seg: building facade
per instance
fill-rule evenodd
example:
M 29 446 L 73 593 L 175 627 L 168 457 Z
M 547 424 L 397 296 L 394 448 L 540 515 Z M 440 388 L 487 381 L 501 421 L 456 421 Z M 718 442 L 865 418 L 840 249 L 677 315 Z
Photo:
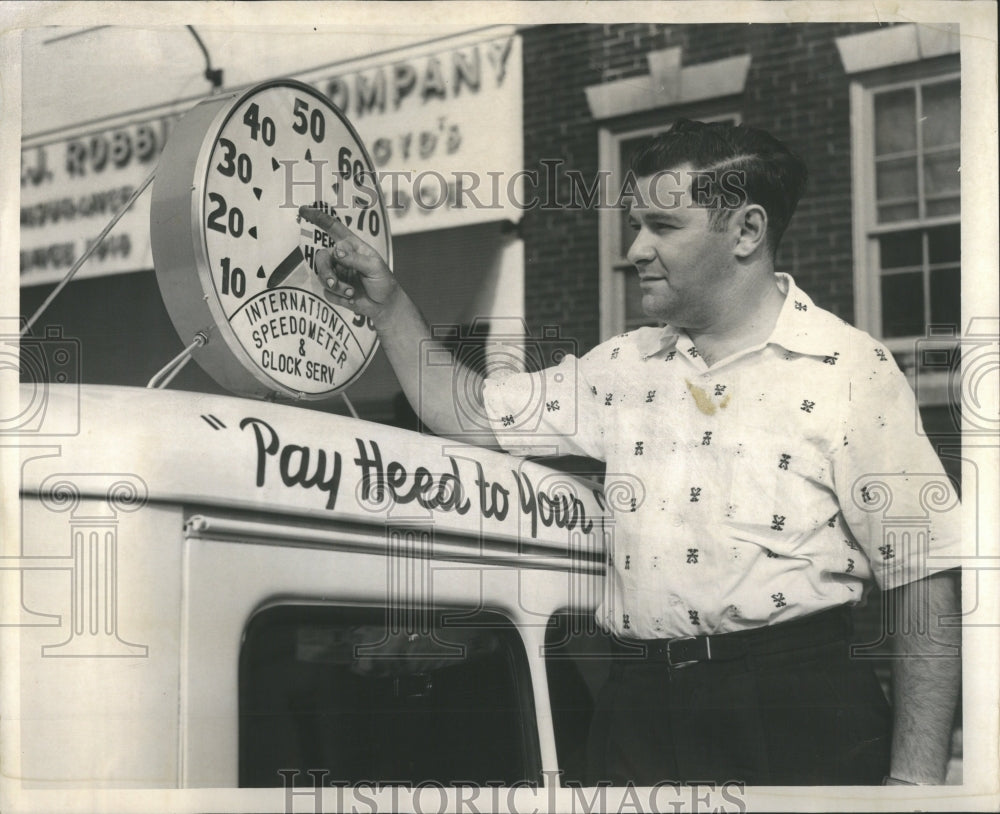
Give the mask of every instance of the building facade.
M 535 336 L 552 325 L 582 350 L 643 322 L 637 281 L 624 258 L 630 239 L 620 204 L 629 155 L 643 139 L 682 117 L 746 123 L 775 133 L 807 161 L 810 183 L 780 247 L 777 262 L 821 305 L 887 343 L 914 382 L 929 431 L 955 431 L 946 378 L 916 352 L 918 339 L 948 351 L 960 331 L 959 62 L 957 26 L 842 24 L 741 24 L 675 25 L 630 23 L 617 25 L 549 25 L 489 29 L 304 72 L 297 76 L 331 96 L 356 124 L 381 172 L 408 172 L 402 192 L 388 190 L 396 269 L 434 324 L 470 324 L 475 321 L 521 320 Z M 26 134 L 22 155 L 22 313 L 31 314 L 113 211 L 151 170 L 177 116 L 198 99 L 185 99 L 168 106 L 85 123 L 57 133 Z M 143 385 L 180 345 L 163 310 L 153 274 L 142 198 L 48 313 L 44 321 L 81 340 L 83 381 Z M 413 425 L 390 370 L 380 357 L 351 396 L 374 421 Z M 455 198 L 455 179 L 462 173 L 503 178 L 508 193 L 479 207 Z M 174 386 L 213 391 L 212 380 L 190 365 Z M 516 195 L 508 184 L 518 174 L 528 186 Z M 417 201 L 422 183 L 428 203 Z
M 916 385 L 928 431 L 954 433 L 946 382 L 916 354 L 916 341 L 960 334 L 959 67 L 957 28 L 847 24 L 587 25 L 541 26 L 523 30 L 526 86 L 524 94 L 525 164 L 556 184 L 544 194 L 567 205 L 540 207 L 524 214 L 526 317 L 536 334 L 546 325 L 559 325 L 585 348 L 643 323 L 638 283 L 624 258 L 630 238 L 621 209 L 584 205 L 596 178 L 607 180 L 613 202 L 623 184 L 631 150 L 644 138 L 667 128 L 674 119 L 725 120 L 762 128 L 781 138 L 808 163 L 809 186 L 782 241 L 777 261 L 817 303 L 887 343 Z M 561 162 L 558 173 L 547 170 L 552 161 Z

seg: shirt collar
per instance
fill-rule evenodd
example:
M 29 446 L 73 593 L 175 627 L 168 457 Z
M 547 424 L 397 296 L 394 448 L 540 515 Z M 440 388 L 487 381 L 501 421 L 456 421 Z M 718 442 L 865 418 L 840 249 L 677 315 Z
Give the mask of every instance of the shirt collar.
M 791 276 L 783 273 L 776 273 L 779 289 L 786 295 L 785 300 L 768 343 L 779 345 L 789 351 L 806 355 L 825 356 L 834 353 L 835 340 L 831 333 L 832 321 L 837 320 L 834 316 L 816 306 L 808 295 L 797 286 Z
M 662 351 L 668 351 L 674 348 L 680 335 L 678 330 L 669 325 L 665 325 L 658 328 L 647 328 L 639 330 L 636 337 L 637 348 L 643 359 Z
M 776 273 L 778 288 L 786 296 L 773 330 L 766 344 L 776 344 L 792 352 L 808 355 L 825 356 L 832 354 L 833 338 L 830 333 L 829 315 L 814 304 L 810 297 L 797 286 L 790 274 Z M 660 352 L 674 349 L 682 332 L 669 324 L 658 328 L 640 329 L 636 338 L 639 352 L 645 358 Z

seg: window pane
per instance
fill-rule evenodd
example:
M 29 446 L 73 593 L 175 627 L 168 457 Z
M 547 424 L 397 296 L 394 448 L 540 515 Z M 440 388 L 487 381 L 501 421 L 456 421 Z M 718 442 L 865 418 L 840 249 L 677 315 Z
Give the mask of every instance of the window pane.
M 246 628 L 239 666 L 239 780 L 241 787 L 283 786 L 279 769 L 327 770 L 326 782 L 354 784 L 365 781 L 438 782 L 468 781 L 482 785 L 489 781 L 537 783 L 539 768 L 537 734 L 525 653 L 515 626 L 495 612 L 464 617 L 462 627 L 445 623 L 446 615 L 453 620 L 456 611 L 439 611 L 414 621 L 413 636 L 407 631 L 389 633 L 386 609 L 282 604 L 255 615 Z
M 956 262 L 960 259 L 960 224 L 955 224 L 928 229 L 929 243 L 929 263 L 932 264 Z
M 936 217 L 956 214 L 960 214 L 960 201 L 957 196 L 938 199 L 927 200 L 925 206 L 927 217 Z
M 880 250 L 880 265 L 882 269 L 900 268 L 910 266 L 922 267 L 923 260 L 922 241 L 922 230 L 910 230 L 882 236 L 879 238 Z
M 887 275 L 881 278 L 882 311 L 883 325 L 882 335 L 887 338 L 905 336 L 923 336 L 925 332 L 923 287 L 923 276 L 921 272 Z
M 915 158 L 906 158 L 884 161 L 876 164 L 876 187 L 878 200 L 916 198 L 918 193 L 917 178 L 917 167 Z
M 932 195 L 947 192 L 958 192 L 960 187 L 959 162 L 959 154 L 957 150 L 924 156 L 924 174 L 925 194 Z
M 936 324 L 946 324 L 955 326 L 957 331 L 961 323 L 961 284 L 960 271 L 958 267 L 944 269 L 937 269 L 930 272 L 931 321 Z
M 919 216 L 917 202 L 909 203 L 878 206 L 879 222 L 886 223 L 915 219 Z
M 911 87 L 896 91 L 876 94 L 874 99 L 875 111 L 875 133 L 876 155 L 916 150 L 916 112 L 915 93 Z
M 609 674 L 611 665 L 611 638 L 596 627 L 593 613 L 581 614 L 560 613 L 552 617 L 546 631 L 545 656 L 559 769 L 564 772 L 560 782 L 586 783 L 586 755 L 587 737 L 597 697 Z
M 923 143 L 926 148 L 953 144 L 957 145 L 960 140 L 960 89 L 958 80 L 925 85 L 922 90 Z

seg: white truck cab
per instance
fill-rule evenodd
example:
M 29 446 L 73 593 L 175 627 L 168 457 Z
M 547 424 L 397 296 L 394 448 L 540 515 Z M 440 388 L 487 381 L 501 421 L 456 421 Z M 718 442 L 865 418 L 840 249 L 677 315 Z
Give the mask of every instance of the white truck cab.
M 285 786 L 289 772 L 312 773 L 326 785 L 369 783 L 542 785 L 547 777 L 580 779 L 592 699 L 608 669 L 606 637 L 594 627 L 610 524 L 600 487 L 520 458 L 371 423 L 273 403 L 194 393 L 102 386 L 24 385 L 21 403 L 39 411 L 40 432 L 21 447 L 21 545 L 2 573 L 19 644 L 17 760 L 6 771 L 26 788 L 224 788 Z

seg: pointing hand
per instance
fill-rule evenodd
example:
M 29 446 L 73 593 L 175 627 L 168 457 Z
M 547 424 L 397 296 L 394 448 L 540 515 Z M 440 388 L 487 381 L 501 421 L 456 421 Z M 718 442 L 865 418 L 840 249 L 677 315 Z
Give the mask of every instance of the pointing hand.
M 315 268 L 328 299 L 374 320 L 380 315 L 398 285 L 391 271 L 376 250 L 355 235 L 334 216 L 315 208 L 301 206 L 299 213 L 304 219 L 327 232 L 335 240 L 332 249 L 323 249 L 317 252 L 315 259 Z

